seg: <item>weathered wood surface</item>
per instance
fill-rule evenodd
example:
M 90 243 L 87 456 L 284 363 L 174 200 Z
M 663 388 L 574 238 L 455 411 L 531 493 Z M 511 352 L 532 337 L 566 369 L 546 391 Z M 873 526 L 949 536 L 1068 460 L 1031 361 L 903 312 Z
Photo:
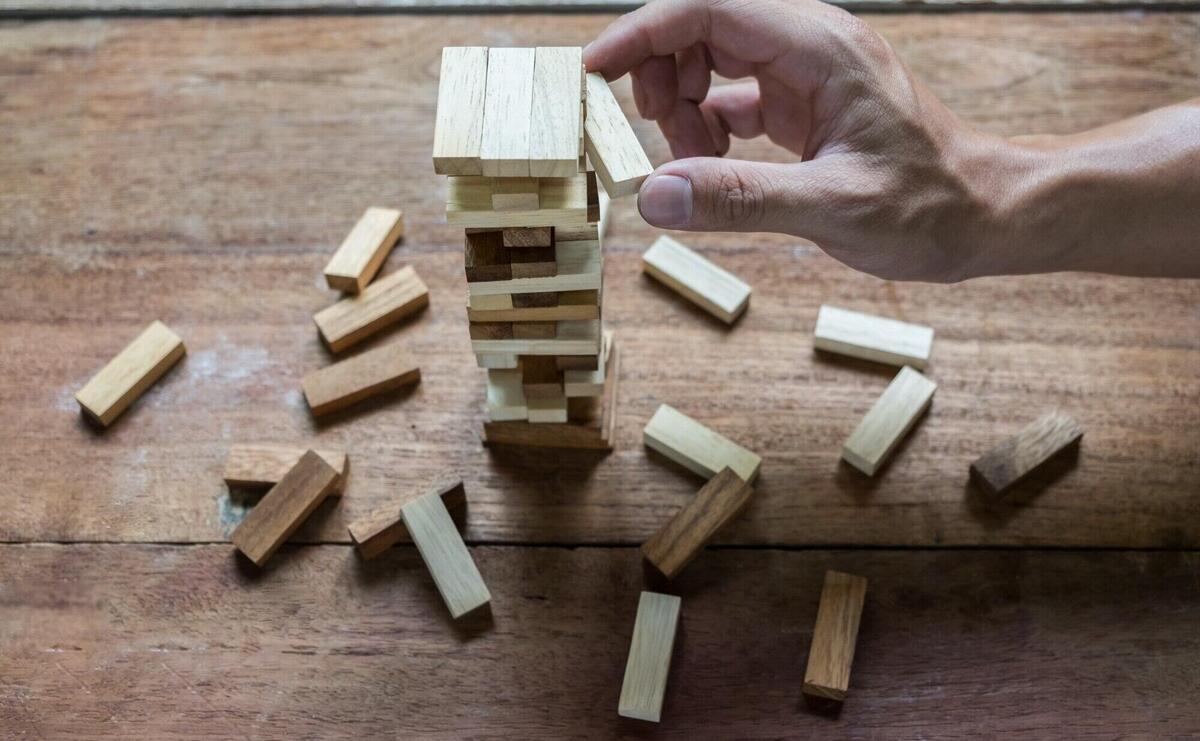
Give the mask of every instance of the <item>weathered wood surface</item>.
M 347 540 L 346 524 L 439 472 L 462 471 L 471 508 L 467 541 L 640 543 L 693 494 L 700 481 L 642 448 L 640 430 L 660 403 L 669 403 L 765 457 L 755 501 L 720 542 L 764 544 L 1038 544 L 1074 546 L 1197 547 L 1200 539 L 1200 285 L 1077 275 L 987 280 L 947 287 L 884 283 L 838 266 L 812 246 L 783 236 L 688 235 L 688 243 L 755 286 L 753 306 L 731 331 L 640 274 L 638 256 L 655 238 L 629 201 L 617 202 L 607 244 L 605 318 L 621 337 L 624 358 L 615 452 L 610 456 L 492 452 L 479 446 L 485 383 L 468 350 L 461 231 L 443 225 L 444 179 L 433 176 L 430 159 L 439 47 L 446 44 L 585 44 L 611 17 L 489 16 L 486 26 L 444 16 L 44 21 L 0 26 L 0 348 L 2 540 L 209 541 L 225 539 L 243 514 L 220 480 L 226 450 L 240 440 L 284 440 L 347 451 L 353 462 L 344 498 L 300 533 L 305 540 Z M 1200 68 L 1200 17 L 1181 14 L 871 16 L 908 62 L 963 117 L 995 133 L 1073 131 L 1194 95 Z M 417 389 L 318 425 L 303 406 L 299 378 L 332 360 L 317 338 L 310 315 L 335 299 L 320 274 L 346 227 L 368 204 L 402 207 L 409 237 L 390 257 L 385 272 L 411 262 L 430 286 L 431 308 L 365 345 L 400 339 L 420 357 L 424 380 Z M 837 463 L 841 444 L 895 371 L 812 353 L 810 332 L 822 302 L 932 325 L 938 331 L 928 374 L 941 385 L 930 414 L 874 481 Z M 102 435 L 83 422 L 70 395 L 110 357 L 112 345 L 157 316 L 188 338 L 189 356 Z M 1076 467 L 1035 479 L 990 509 L 966 486 L 970 461 L 1050 407 L 1064 409 L 1088 430 Z M 654 163 L 666 160 L 665 144 L 650 125 L 634 122 Z M 737 146 L 743 156 L 768 152 L 756 144 Z M 616 87 L 631 111 L 626 83 Z

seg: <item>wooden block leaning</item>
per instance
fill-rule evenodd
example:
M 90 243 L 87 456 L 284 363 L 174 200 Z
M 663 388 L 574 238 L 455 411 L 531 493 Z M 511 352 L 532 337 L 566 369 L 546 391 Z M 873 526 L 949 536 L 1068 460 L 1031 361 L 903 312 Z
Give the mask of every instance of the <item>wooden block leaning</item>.
M 345 408 L 375 395 L 420 382 L 420 368 L 402 344 L 393 343 L 369 351 L 310 373 L 302 381 L 303 391 L 313 414 L 319 416 Z
M 590 73 L 586 75 L 587 97 L 585 128 L 587 155 L 595 167 L 609 197 L 616 198 L 636 193 L 653 168 L 608 85 L 600 74 Z
M 802 692 L 807 695 L 841 702 L 846 697 L 867 584 L 867 580 L 861 577 L 831 570 L 826 572 L 815 623 Z
M 743 511 L 753 494 L 753 488 L 727 466 L 704 485 L 690 501 L 686 504 L 645 543 L 641 547 L 643 557 L 668 579 L 673 579 L 688 565 L 723 528 Z
M 1075 420 L 1060 412 L 1054 411 L 1044 415 L 982 456 L 970 465 L 970 478 L 991 495 L 1002 494 L 1056 456 L 1077 446 L 1083 435 L 1083 430 Z
M 482 138 L 488 61 L 488 49 L 484 47 L 447 47 L 443 49 L 434 137 L 433 158 L 435 172 L 444 175 L 482 175 L 480 152 Z
M 250 488 L 269 487 L 279 482 L 285 474 L 299 462 L 307 449 L 274 444 L 234 444 L 227 455 L 223 478 L 228 487 Z M 317 454 L 329 465 L 337 471 L 343 482 L 348 474 L 349 461 L 346 453 L 338 451 L 316 450 Z
M 714 477 L 722 468 L 730 467 L 740 478 L 752 484 L 758 474 L 761 464 L 760 457 L 666 404 L 662 404 L 644 429 L 644 444 L 706 479 Z
M 751 294 L 751 287 L 732 274 L 721 268 L 672 238 L 662 234 L 643 255 L 642 261 L 645 272 L 668 286 L 722 321 L 731 324 L 746 310 Z
M 394 209 L 369 207 L 343 241 L 324 269 L 327 284 L 332 288 L 355 294 L 360 293 L 374 277 L 397 241 L 403 236 L 404 230 L 403 212 Z
M 640 598 L 619 701 L 618 714 L 623 717 L 658 723 L 661 719 L 662 708 L 681 608 L 681 599 L 676 596 L 643 591 Z
M 340 486 L 340 475 L 316 453 L 310 450 L 305 453 L 297 463 L 257 504 L 235 530 L 231 539 L 236 548 L 258 566 L 262 566 L 330 494 Z
M 408 540 L 409 536 L 401 514 L 403 506 L 417 497 L 432 493 L 441 498 L 448 512 L 460 519 L 465 515 L 466 501 L 464 484 L 459 476 L 447 476 L 438 479 L 418 492 L 407 492 L 398 500 L 351 523 L 348 528 L 350 536 L 360 556 L 365 560 L 373 559 L 401 541 Z
M 457 619 L 490 602 L 490 594 L 466 546 L 458 532 L 443 500 L 437 492 L 430 492 L 404 505 L 401 509 L 403 521 L 410 536 L 432 576 L 436 586 L 453 618 Z
M 314 321 L 322 339 L 334 354 L 340 352 L 360 342 L 373 334 L 428 305 L 428 290 L 411 265 L 373 282 L 357 295 L 345 298 L 314 315 Z
M 938 385 L 906 365 L 897 375 L 861 421 L 843 447 L 842 458 L 868 476 L 873 476 L 929 407 Z
M 920 370 L 927 366 L 931 352 L 934 330 L 928 327 L 824 305 L 819 310 L 814 336 L 814 347 L 821 350 L 882 363 L 901 366 L 908 365 Z
M 85 414 L 106 428 L 118 417 L 142 394 L 168 371 L 186 352 L 183 341 L 163 323 L 156 319 L 81 388 L 74 396 Z

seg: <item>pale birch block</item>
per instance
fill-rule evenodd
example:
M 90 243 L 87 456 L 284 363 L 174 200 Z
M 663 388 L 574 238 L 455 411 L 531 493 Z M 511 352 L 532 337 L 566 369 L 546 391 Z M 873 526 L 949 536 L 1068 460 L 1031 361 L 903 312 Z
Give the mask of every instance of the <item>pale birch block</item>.
M 433 158 L 435 172 L 444 175 L 483 175 L 480 156 L 483 128 L 488 59 L 488 49 L 484 47 L 445 47 L 442 53 L 441 69 L 434 137 Z
M 414 359 L 400 343 L 392 343 L 322 368 L 307 375 L 302 382 L 303 391 L 314 417 L 338 411 L 375 395 L 420 382 L 420 370 Z
M 369 560 L 383 553 L 399 542 L 410 539 L 401 513 L 403 506 L 417 497 L 432 494 L 441 498 L 449 512 L 465 514 L 466 502 L 464 484 L 459 476 L 443 476 L 419 491 L 404 493 L 399 499 L 355 521 L 348 526 L 350 536 L 363 560 Z
M 531 121 L 535 63 L 535 48 L 489 48 L 481 149 L 482 175 L 492 177 L 529 177 Z
M 748 483 L 753 483 L 758 474 L 762 458 L 757 455 L 666 404 L 662 404 L 644 429 L 644 444 L 707 480 L 715 475 L 727 466 Z
M 487 371 L 486 390 L 486 410 L 490 422 L 525 420 L 529 415 L 522 381 L 522 372 L 516 365 L 514 356 L 514 369 L 491 369 Z
M 816 618 L 803 687 L 803 694 L 840 702 L 846 698 L 867 583 L 865 578 L 831 570 L 826 573 Z
M 599 73 L 588 73 L 587 78 L 585 132 L 587 154 L 609 196 L 617 198 L 636 193 L 653 168 L 607 83 Z
M 750 286 L 732 274 L 670 237 L 663 235 L 643 254 L 642 261 L 645 272 L 671 288 L 709 313 L 731 325 L 747 308 L 751 294 Z
M 530 175 L 536 177 L 567 177 L 578 173 L 578 151 L 581 132 L 580 100 L 582 96 L 582 47 L 537 47 L 535 57 L 530 142 Z
M 588 223 L 588 179 L 585 172 L 569 178 L 539 178 L 539 209 L 496 210 L 492 203 L 493 179 L 483 177 L 454 177 L 449 179 L 446 209 L 447 223 L 452 226 L 490 229 L 551 226 L 555 227 L 584 225 Z
M 494 210 L 540 210 L 540 202 L 539 179 L 532 177 L 526 178 L 497 178 L 492 181 L 491 203 Z
M 351 347 L 381 330 L 420 310 L 428 305 L 428 290 L 412 266 L 407 266 L 370 284 L 359 294 L 345 298 L 313 315 L 321 338 L 333 353 L 338 353 Z
M 601 338 L 600 323 L 597 319 L 585 321 L 565 321 L 557 323 L 557 333 L 554 339 L 519 339 L 471 340 L 472 351 L 476 353 L 495 353 L 525 355 L 597 355 L 600 351 Z
M 183 340 L 161 322 L 155 320 L 95 375 L 74 396 L 86 415 L 106 428 L 152 385 L 168 371 L 186 352 Z
M 508 308 L 512 308 L 511 294 L 540 293 L 591 290 L 598 290 L 602 283 L 602 261 L 600 243 L 596 241 L 572 241 L 555 244 L 555 255 L 558 274 L 554 276 L 514 279 L 510 280 L 473 282 L 467 284 L 470 308 L 482 308 L 473 300 L 477 297 L 495 295 L 508 295 Z
M 404 505 L 401 510 L 403 521 L 452 617 L 456 619 L 490 602 L 490 594 L 441 497 L 434 493 L 428 493 Z
M 395 209 L 369 207 L 358 221 L 325 267 L 324 274 L 330 287 L 349 293 L 360 293 L 375 276 L 395 244 L 404 234 L 403 212 Z
M 564 395 L 555 397 L 527 397 L 526 401 L 528 414 L 527 418 L 530 423 L 566 423 L 568 419 L 568 400 Z
M 821 350 L 882 363 L 900 366 L 908 365 L 920 370 L 927 366 L 931 352 L 934 330 L 929 327 L 824 305 L 819 310 L 814 336 L 814 347 Z
M 619 700 L 618 714 L 624 717 L 658 723 L 661 719 L 662 707 L 681 609 L 681 599 L 676 596 L 644 591 L 640 595 L 637 614 Z
M 226 459 L 223 478 L 228 487 L 249 488 L 268 487 L 277 484 L 287 472 L 296 465 L 307 450 L 305 448 L 271 444 L 235 444 L 230 449 Z M 338 472 L 343 481 L 348 474 L 348 456 L 345 452 L 325 450 L 314 450 L 330 466 Z
M 847 462 L 869 476 L 873 476 L 929 407 L 938 385 L 906 365 L 900 371 L 863 419 L 844 445 L 842 456 Z

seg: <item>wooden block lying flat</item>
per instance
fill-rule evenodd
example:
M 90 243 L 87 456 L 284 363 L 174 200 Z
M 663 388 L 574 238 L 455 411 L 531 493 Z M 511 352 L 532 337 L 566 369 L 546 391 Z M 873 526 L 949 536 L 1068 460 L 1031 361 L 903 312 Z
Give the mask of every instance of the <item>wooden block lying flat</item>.
M 433 158 L 435 172 L 444 175 L 483 175 L 480 157 L 483 128 L 488 59 L 488 49 L 484 47 L 443 47 L 434 137 Z
M 489 295 L 482 295 L 468 296 L 468 308 L 474 310 L 507 310 L 515 308 L 512 295 L 500 294 L 491 294 Z
M 644 558 L 669 579 L 675 578 L 727 524 L 741 514 L 753 494 L 753 488 L 729 468 L 724 468 L 715 476 L 653 536 L 641 548 Z
M 666 404 L 662 403 L 644 430 L 644 444 L 706 479 L 711 478 L 727 466 L 748 483 L 753 483 L 758 474 L 761 463 L 760 457 Z
M 641 594 L 620 696 L 618 712 L 619 716 L 659 723 L 681 608 L 681 599 L 676 596 L 645 591 Z
M 599 320 L 574 322 L 566 321 L 557 323 L 557 333 L 555 339 L 509 340 L 471 340 L 473 353 L 513 353 L 521 355 L 597 355 L 600 350 L 601 333 Z
M 557 291 L 549 291 L 540 293 L 520 293 L 510 294 L 512 308 L 517 309 L 540 308 L 546 308 L 558 306 L 561 292 Z
M 552 277 L 515 279 L 508 281 L 493 281 L 468 283 L 468 293 L 470 297 L 500 294 L 512 295 L 572 291 L 599 290 L 602 283 L 602 264 L 599 242 L 561 242 L 555 246 L 557 275 Z M 513 299 L 514 306 L 518 303 Z
M 509 250 L 503 244 L 502 231 L 496 230 L 469 233 L 465 235 L 464 260 L 466 278 L 468 282 L 510 280 L 512 275 Z
M 326 463 L 318 454 L 310 450 L 305 453 L 293 468 L 289 470 L 277 484 L 269 490 L 234 531 L 231 539 L 236 548 L 258 566 L 262 566 L 324 500 L 331 493 L 340 486 L 341 478 L 337 471 Z
M 586 77 L 587 107 L 585 125 L 587 155 L 596 168 L 605 189 L 610 197 L 617 198 L 636 193 L 653 168 L 625 116 L 603 77 L 596 73 L 589 73 Z
M 925 368 L 930 357 L 934 332 L 928 327 L 824 305 L 819 310 L 814 337 L 814 347 L 821 350 L 892 365 L 909 365 L 919 370 Z
M 496 422 L 526 420 L 529 414 L 524 391 L 522 370 L 515 367 L 511 369 L 490 369 L 487 374 L 486 409 L 489 421 Z
M 420 382 L 420 369 L 402 344 L 393 343 L 369 351 L 310 373 L 301 382 L 307 402 L 315 416 L 321 416 L 350 406 L 375 395 Z
M 105 427 L 109 425 L 152 385 L 168 371 L 186 352 L 182 340 L 163 323 L 155 320 L 82 387 L 74 396 L 85 414 Z
M 323 270 L 329 287 L 351 293 L 359 293 L 375 276 L 395 244 L 404 234 L 403 212 L 394 209 L 369 207 L 353 228 Z
M 469 335 L 471 340 L 511 340 L 514 336 L 512 322 L 473 322 L 468 324 Z
M 929 407 L 938 385 L 908 366 L 902 368 L 884 392 L 864 417 L 844 445 L 842 456 L 847 462 L 869 476 L 874 475 L 899 443 Z
M 599 224 L 582 224 L 582 225 L 567 227 L 556 227 L 554 237 L 555 243 L 573 241 L 596 241 L 601 238 Z
M 560 396 L 552 398 L 544 397 L 537 397 L 531 398 L 527 396 L 528 422 L 536 424 L 551 423 L 565 424 L 568 420 L 568 402 L 565 396 Z
M 566 397 L 570 398 L 581 397 L 600 396 L 603 392 L 607 369 L 608 349 L 611 342 L 612 331 L 604 331 L 602 340 L 600 356 L 596 368 L 589 370 L 571 370 L 563 371 L 563 390 Z M 557 359 L 554 364 L 557 369 Z
M 278 483 L 287 472 L 297 464 L 306 451 L 302 448 L 268 444 L 236 444 L 231 447 L 227 457 L 223 478 L 228 487 L 249 488 L 269 487 Z M 344 479 L 348 474 L 348 455 L 343 452 L 316 450 L 317 454 Z
M 1078 445 L 1084 431 L 1074 419 L 1056 411 L 1044 415 L 973 462 L 970 467 L 970 478 L 992 495 L 1002 494 L 1057 455 Z
M 512 322 L 512 335 L 514 339 L 552 339 L 556 337 L 557 333 L 557 322 L 551 321 L 547 322 Z
M 512 279 L 527 278 L 552 277 L 557 275 L 558 269 L 556 258 L 556 250 L 552 247 L 530 247 L 510 250 L 511 274 Z
M 803 687 L 803 694 L 842 702 L 846 697 L 867 584 L 867 580 L 861 577 L 831 570 L 826 572 L 818 609 Z
M 435 492 L 430 492 L 402 506 L 402 517 L 409 534 L 431 574 L 438 589 L 452 617 L 456 619 L 490 602 L 490 594 L 441 497 Z
M 449 513 L 464 513 L 466 505 L 465 489 L 461 477 L 449 476 L 438 480 L 420 491 L 403 495 L 399 500 L 349 524 L 349 533 L 361 557 L 365 560 L 373 559 L 399 542 L 410 539 L 401 514 L 402 506 L 418 497 L 428 494 L 440 497 Z
M 714 316 L 729 324 L 733 323 L 747 308 L 752 288 L 741 280 L 670 237 L 663 235 L 643 254 L 642 261 L 645 272 L 679 293 Z
M 577 173 L 578 146 L 581 134 L 580 101 L 582 94 L 582 49 L 578 47 L 537 47 L 535 57 L 530 144 L 530 175 L 537 177 L 566 177 Z
M 357 295 L 343 299 L 313 315 L 321 338 L 333 353 L 340 353 L 379 331 L 428 305 L 428 290 L 411 265 L 373 282 Z
M 496 210 L 535 210 L 540 208 L 539 183 L 536 177 L 529 178 L 497 178 L 492 181 L 492 207 Z
M 503 229 L 503 244 L 507 247 L 514 248 L 537 247 L 554 247 L 554 227 L 511 228 Z
M 566 371 L 593 371 L 600 368 L 600 356 L 598 355 L 581 355 L 555 356 L 556 365 L 559 370 Z
M 531 48 L 489 48 L 488 53 L 488 65 L 484 107 L 483 131 L 480 152 L 483 175 L 495 177 L 529 177 L 531 117 L 535 62 L 535 50 Z
M 475 177 L 454 177 L 449 179 L 446 212 L 447 223 L 452 226 L 483 228 L 499 228 L 553 226 L 577 226 L 587 223 L 587 178 L 585 173 L 566 178 L 540 178 L 539 183 L 539 200 L 541 207 L 535 210 L 494 210 L 491 201 L 491 179 Z
M 551 322 L 567 320 L 586 320 L 599 318 L 600 307 L 596 304 L 588 305 L 558 305 L 553 306 L 494 310 L 479 310 L 468 307 L 468 320 L 481 322 L 494 321 L 533 322 Z M 533 294 L 551 296 L 554 294 Z
M 489 369 L 517 369 L 519 361 L 519 356 L 515 354 L 499 353 L 477 353 L 476 356 L 478 367 Z

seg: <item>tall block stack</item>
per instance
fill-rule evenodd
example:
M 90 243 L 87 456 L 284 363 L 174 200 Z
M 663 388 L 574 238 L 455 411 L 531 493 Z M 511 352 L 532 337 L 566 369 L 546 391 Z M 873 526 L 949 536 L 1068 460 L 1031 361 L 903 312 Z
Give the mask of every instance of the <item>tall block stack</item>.
M 603 276 L 600 184 L 612 195 L 634 193 L 652 168 L 603 78 L 585 74 L 580 47 L 497 48 L 448 46 L 443 52 L 433 155 L 435 172 L 449 176 L 446 222 L 464 228 L 464 260 L 468 291 L 468 318 L 472 349 L 486 374 L 487 418 L 483 436 L 487 443 L 611 449 L 619 355 L 613 333 L 602 330 Z

